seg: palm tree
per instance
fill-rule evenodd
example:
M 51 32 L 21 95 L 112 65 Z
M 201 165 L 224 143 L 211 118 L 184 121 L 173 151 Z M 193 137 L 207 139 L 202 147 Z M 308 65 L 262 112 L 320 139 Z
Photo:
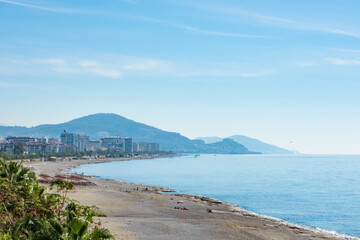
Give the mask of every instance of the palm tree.
M 31 170 L 27 168 L 22 165 L 22 162 L 15 162 L 11 161 L 8 163 L 4 162 L 6 161 L 2 159 L 0 159 L 0 177 L 3 178 L 7 179 L 10 184 L 15 184 L 26 181 L 27 182 L 34 182 L 36 179 L 35 173 L 30 171 Z
M 27 216 L 20 222 L 17 225 L 14 229 L 13 236 L 17 239 L 42 240 L 50 239 L 59 240 L 96 240 L 115 239 L 110 233 L 108 229 L 95 227 L 96 228 L 91 228 L 91 224 L 92 218 L 88 216 L 84 219 L 74 216 L 68 219 L 64 224 L 60 224 L 56 219 L 47 219 L 49 220 L 41 219 L 39 220 L 33 217 Z M 73 213 L 68 213 L 69 215 L 73 215 Z
M 67 236 L 68 236 L 67 240 L 90 240 L 111 239 L 115 238 L 109 233 L 108 229 L 95 227 L 91 229 L 91 224 L 93 221 L 93 217 L 96 213 L 93 208 L 84 208 L 72 202 L 66 207 L 66 216 Z M 85 215 L 83 219 L 78 216 L 80 215 Z
M 0 232 L 0 240 L 13 240 L 13 239 L 10 234 L 1 234 Z

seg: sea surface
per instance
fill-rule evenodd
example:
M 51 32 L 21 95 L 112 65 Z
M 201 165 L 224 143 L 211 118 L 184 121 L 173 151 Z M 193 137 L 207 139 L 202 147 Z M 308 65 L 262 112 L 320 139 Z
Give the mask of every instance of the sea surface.
M 81 166 L 73 171 L 80 173 L 99 176 L 101 178 L 118 180 L 170 188 L 186 194 L 200 195 L 214 198 L 237 205 L 249 211 L 282 219 L 289 222 L 314 228 L 319 228 L 337 232 L 337 233 L 360 237 L 360 155 L 209 155 L 205 154 L 197 157 L 193 155 L 179 157 L 105 163 Z

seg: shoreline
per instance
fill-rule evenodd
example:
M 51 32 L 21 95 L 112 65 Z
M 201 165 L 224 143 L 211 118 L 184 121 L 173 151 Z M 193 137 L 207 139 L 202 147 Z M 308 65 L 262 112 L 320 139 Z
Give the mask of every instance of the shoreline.
M 109 189 L 128 195 L 134 194 L 135 196 L 130 196 L 131 201 L 135 201 L 141 199 L 142 206 L 133 202 L 129 205 L 135 205 L 147 211 L 153 211 L 152 206 L 147 206 L 148 202 L 154 202 L 158 205 L 164 205 L 164 201 L 170 201 L 170 206 L 177 206 L 174 202 L 175 198 L 181 202 L 186 202 L 186 206 L 190 205 L 190 210 L 199 208 L 204 211 L 197 213 L 206 226 L 199 229 L 195 228 L 198 223 L 192 223 L 190 227 L 191 228 L 192 236 L 183 237 L 183 233 L 173 233 L 169 236 L 165 234 L 170 239 L 200 239 L 204 238 L 213 239 L 236 239 L 240 237 L 243 239 L 360 239 L 360 238 L 341 234 L 334 231 L 319 229 L 292 223 L 281 219 L 252 212 L 233 204 L 216 199 L 195 195 L 183 194 L 167 188 L 155 186 L 151 186 L 109 179 L 93 178 L 96 176 L 91 176 L 71 173 L 72 170 L 83 165 L 119 161 L 141 160 L 148 159 L 173 157 L 180 156 L 175 154 L 170 156 L 140 156 L 133 158 L 96 159 L 94 160 L 75 160 L 48 162 L 23 162 L 35 172 L 39 179 L 41 179 L 40 175 L 45 173 L 53 176 L 57 175 L 80 176 L 86 179 L 91 185 L 75 186 L 75 193 L 70 192 L 69 197 L 74 198 L 84 205 L 98 205 L 99 211 L 107 213 L 108 217 L 102 219 L 111 232 L 115 232 L 116 239 L 169 239 L 163 236 L 164 232 L 158 232 L 152 236 L 148 234 L 149 230 L 144 231 L 127 226 L 125 219 L 120 219 L 126 217 L 118 214 L 123 211 L 114 209 L 109 211 L 103 202 L 93 198 L 89 203 L 86 195 L 98 195 L 97 197 L 102 197 L 101 192 L 108 193 Z M 160 209 L 165 211 L 165 215 L 170 215 L 170 217 L 182 222 L 188 223 L 185 212 L 190 212 L 171 209 Z M 163 231 L 168 228 L 179 228 L 176 223 L 170 224 L 167 222 L 160 221 L 159 224 L 167 225 Z M 129 209 L 127 215 L 137 215 L 137 209 Z M 148 218 L 158 219 L 157 213 L 152 213 Z M 109 201 L 118 200 L 117 196 L 109 196 Z M 213 231 L 216 230 L 216 235 L 208 236 L 209 230 Z M 142 226 L 145 223 L 138 224 L 139 219 L 135 219 L 134 224 Z M 219 222 L 226 231 L 218 228 L 214 229 L 211 227 L 219 227 Z M 120 200 L 127 200 L 128 196 L 119 196 Z M 208 208 L 212 209 L 212 213 L 206 213 Z M 216 214 L 216 225 L 212 220 Z M 156 226 L 161 230 L 164 226 Z M 153 196 L 148 199 L 149 194 Z M 100 203 L 91 203 L 95 201 Z M 85 193 L 90 191 L 90 194 Z
M 205 201 L 216 202 L 221 202 L 222 204 L 226 204 L 232 206 L 234 209 L 234 213 L 237 212 L 241 213 L 246 215 L 253 216 L 277 222 L 285 226 L 292 228 L 296 228 L 315 232 L 316 233 L 323 233 L 334 237 L 338 239 L 344 239 L 359 240 L 360 238 L 360 237 L 357 237 L 349 235 L 339 233 L 335 231 L 329 230 L 324 229 L 316 227 L 316 228 L 304 225 L 294 223 L 284 220 L 280 218 L 274 217 L 267 215 L 265 215 L 250 211 L 242 207 L 232 203 L 222 201 L 222 200 L 214 198 L 199 195 L 185 194 L 175 190 L 171 190 L 173 191 L 169 193 L 177 192 L 173 194 L 186 197 L 198 198 L 202 198 L 209 199 Z M 164 187 L 160 187 L 158 188 L 162 188 Z

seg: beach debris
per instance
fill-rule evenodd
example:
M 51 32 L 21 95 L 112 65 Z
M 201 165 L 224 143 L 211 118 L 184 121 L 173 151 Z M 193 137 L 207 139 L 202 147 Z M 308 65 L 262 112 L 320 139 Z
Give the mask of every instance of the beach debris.
M 206 202 L 210 204 L 223 204 L 223 202 L 219 200 L 207 197 L 193 195 L 183 194 L 175 194 L 175 196 L 182 197 L 184 197 L 188 199 L 195 199 L 200 200 L 204 202 Z
M 52 177 L 46 174 L 42 173 L 38 175 L 40 176 L 38 177 L 44 178 L 42 179 L 47 179 L 52 178 Z
M 200 200 L 203 201 L 210 202 L 208 203 L 215 204 L 222 204 L 222 201 L 216 199 L 205 197 L 201 197 Z
M 174 207 L 174 209 L 183 210 L 190 210 L 188 208 L 184 207 Z
M 87 186 L 96 185 L 96 184 L 89 181 L 85 178 L 81 176 L 75 174 L 67 175 L 63 175 L 57 174 L 54 176 L 50 176 L 46 174 L 42 173 L 40 174 L 39 175 L 39 182 L 42 183 L 46 184 L 50 184 L 52 180 L 56 179 L 60 179 L 64 181 L 69 182 L 75 185 L 82 186 Z
M 183 201 L 178 201 L 177 204 L 181 204 L 185 202 Z
M 174 190 L 165 188 L 161 188 L 161 192 L 169 193 L 173 192 L 177 192 Z
M 207 213 L 213 213 L 212 209 L 210 208 L 208 208 L 206 209 Z

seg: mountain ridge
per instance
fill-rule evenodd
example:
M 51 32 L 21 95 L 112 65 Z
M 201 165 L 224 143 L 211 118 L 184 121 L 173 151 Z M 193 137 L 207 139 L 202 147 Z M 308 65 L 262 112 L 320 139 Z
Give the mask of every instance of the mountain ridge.
M 261 151 L 254 151 L 250 150 L 241 143 L 234 141 L 229 141 L 222 139 L 219 144 L 207 144 L 202 140 L 196 139 L 192 140 L 176 132 L 165 131 L 161 129 L 131 120 L 125 117 L 112 113 L 98 113 L 74 119 L 67 122 L 56 124 L 42 124 L 34 127 L 12 126 L 0 126 L 0 137 L 14 136 L 53 137 L 59 138 L 60 134 L 65 130 L 76 133 L 86 133 L 93 140 L 97 140 L 103 137 L 112 136 L 132 137 L 134 142 L 155 142 L 160 143 L 161 149 L 182 153 L 236 153 L 240 154 L 245 153 L 258 153 Z
M 224 138 L 218 137 L 217 136 L 207 137 L 200 137 L 195 139 L 202 140 L 207 144 L 210 144 L 214 143 L 219 142 L 225 139 L 231 139 L 238 143 L 243 145 L 251 151 L 260 152 L 264 154 L 293 154 L 294 152 L 274 145 L 263 142 L 257 139 L 241 135 L 235 135 Z

